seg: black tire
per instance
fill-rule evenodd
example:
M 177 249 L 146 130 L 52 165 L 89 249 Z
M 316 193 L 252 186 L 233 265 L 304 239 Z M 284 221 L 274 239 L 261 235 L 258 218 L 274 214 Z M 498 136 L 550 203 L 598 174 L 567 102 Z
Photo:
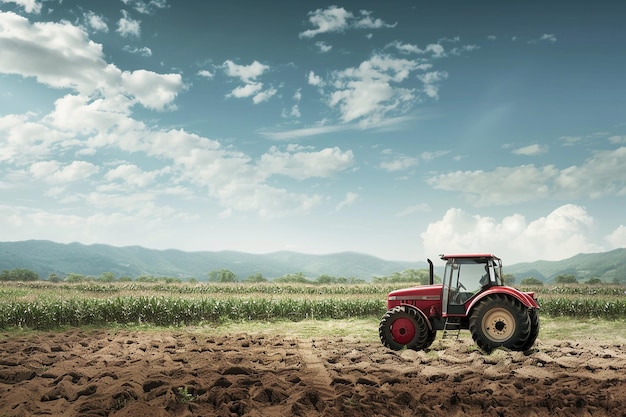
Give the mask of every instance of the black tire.
M 534 344 L 538 336 L 540 327 L 540 323 L 537 309 L 528 309 L 529 318 L 531 323 L 531 329 L 530 334 L 528 338 L 520 350 L 525 351 L 529 350 Z
M 429 334 L 426 342 L 424 347 L 421 349 L 425 349 L 429 347 L 433 343 L 436 338 L 437 334 L 437 331 L 435 330 L 429 330 Z
M 416 350 L 421 350 L 425 348 L 429 345 L 430 335 L 430 330 L 425 318 L 414 309 L 406 306 L 398 306 L 387 312 L 382 318 L 379 327 L 379 335 L 383 345 L 393 350 L 399 350 L 406 348 Z
M 482 351 L 489 353 L 500 346 L 513 350 L 520 351 L 524 349 L 531 333 L 531 320 L 527 308 L 516 299 L 505 295 L 497 294 L 481 300 L 472 312 L 469 322 L 469 329 L 475 342 Z

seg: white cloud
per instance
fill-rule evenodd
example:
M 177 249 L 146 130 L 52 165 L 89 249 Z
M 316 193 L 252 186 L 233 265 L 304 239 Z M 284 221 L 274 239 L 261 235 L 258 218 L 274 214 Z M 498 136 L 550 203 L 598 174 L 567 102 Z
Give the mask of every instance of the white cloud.
M 617 136 L 612 136 L 608 138 L 609 142 L 615 144 L 626 144 L 626 136 L 621 136 L 615 135 Z
M 132 54 L 142 55 L 140 56 L 148 57 L 152 56 L 152 50 L 148 47 L 140 47 L 142 48 L 136 47 L 132 47 L 129 45 L 123 46 L 123 50 Z
M 270 67 L 255 60 L 251 65 L 239 65 L 227 59 L 222 66 L 226 74 L 231 77 L 238 78 L 246 84 L 239 86 L 232 90 L 227 96 L 239 98 L 253 97 L 253 103 L 256 104 L 264 102 L 268 100 L 278 92 L 273 88 L 263 90 L 263 83 L 255 81 L 261 76 L 270 69 Z
M 118 27 L 116 31 L 122 36 L 125 37 L 132 36 L 136 37 L 140 37 L 140 27 L 141 21 L 131 18 L 128 12 L 124 10 L 122 10 L 123 17 L 118 21 Z
M 286 152 L 281 151 L 276 147 L 272 147 L 269 151 L 262 156 L 258 164 L 259 168 L 259 173 L 264 177 L 268 177 L 272 175 L 284 175 L 295 179 L 302 180 L 314 177 L 329 177 L 350 167 L 354 164 L 354 156 L 351 150 L 343 151 L 339 147 L 328 148 L 315 152 L 303 152 L 298 149 L 294 152 L 289 150 Z
M 339 203 L 336 208 L 335 211 L 339 211 L 346 207 L 353 205 L 358 199 L 360 194 L 352 192 L 348 192 L 345 197 L 344 200 Z
M 88 27 L 92 29 L 95 32 L 103 32 L 107 33 L 109 30 L 108 26 L 104 17 L 96 14 L 92 11 L 86 12 L 84 17 Z
M 439 91 L 438 83 L 448 77 L 447 72 L 443 71 L 434 71 L 418 76 L 418 77 L 424 84 L 423 90 L 428 97 L 433 98 L 438 98 L 438 89 Z
M 584 207 L 569 204 L 559 207 L 544 217 L 528 222 L 525 217 L 519 214 L 510 215 L 498 221 L 494 218 L 471 214 L 461 209 L 455 208 L 449 209 L 441 219 L 428 225 L 427 229 L 421 235 L 426 253 L 434 254 L 460 252 L 471 253 L 493 253 L 502 258 L 505 264 L 539 260 L 558 260 L 570 257 L 579 253 L 600 252 L 603 248 L 593 243 L 590 238 L 593 218 L 588 215 Z
M 385 28 L 391 28 L 395 27 L 398 23 L 390 24 L 386 23 L 382 20 L 378 18 L 374 19 L 372 17 L 372 12 L 364 10 L 360 11 L 361 16 L 354 24 L 354 28 L 372 29 Z
M 542 42 L 554 43 L 558 40 L 554 34 L 544 34 L 539 38 L 530 40 L 528 43 L 534 44 Z
M 214 78 L 215 74 L 214 74 L 207 70 L 202 70 L 198 71 L 197 75 L 210 79 Z
M 121 74 L 122 84 L 126 90 L 131 92 L 145 107 L 157 110 L 164 109 L 173 102 L 181 88 L 181 77 L 177 74 L 159 74 L 151 71 L 143 70 L 138 70 L 131 72 L 124 72 Z
M 316 28 L 304 31 L 298 35 L 302 38 L 312 38 L 322 33 L 342 32 L 350 28 L 361 29 L 374 29 L 395 27 L 397 24 L 388 24 L 380 19 L 373 19 L 371 11 L 361 10 L 358 17 L 351 12 L 342 7 L 332 6 L 326 9 L 318 9 L 308 13 L 309 17 L 309 22 Z
M 423 49 L 416 45 L 412 44 L 403 43 L 399 41 L 394 41 L 386 46 L 386 48 L 392 47 L 396 49 L 400 52 L 406 54 L 424 54 L 431 53 L 433 58 L 440 58 L 446 55 L 445 53 L 445 49 L 440 43 L 434 44 L 429 44 Z
M 122 164 L 110 170 L 105 174 L 104 178 L 110 181 L 120 181 L 131 186 L 143 188 L 153 184 L 158 174 L 157 171 L 146 172 L 134 164 Z
M 243 86 L 239 86 L 232 90 L 232 92 L 228 96 L 239 98 L 244 98 L 252 96 L 258 93 L 263 87 L 263 83 L 248 83 Z
M 135 9 L 138 12 L 142 14 L 150 14 L 154 13 L 155 9 L 161 9 L 167 7 L 167 0 L 152 0 L 148 1 L 138 0 L 121 0 L 125 5 L 129 5 Z
M 349 68 L 342 71 L 337 71 L 332 74 L 334 90 L 330 95 L 328 102 L 330 106 L 338 108 L 343 122 L 349 122 L 358 120 L 365 125 L 379 122 L 391 111 L 401 112 L 416 99 L 414 91 L 397 85 L 405 80 L 411 72 L 420 68 L 420 64 L 414 61 L 394 58 L 387 55 L 375 55 L 368 60 L 363 62 L 356 68 Z
M 17 74 L 26 77 L 35 77 L 39 82 L 55 88 L 72 89 L 86 96 L 98 95 L 107 100 L 120 100 L 122 96 L 130 100 L 135 100 L 148 108 L 162 110 L 168 107 L 183 87 L 181 75 L 177 74 L 158 74 L 152 71 L 140 70 L 131 72 L 123 71 L 105 61 L 102 46 L 90 40 L 84 30 L 67 22 L 58 23 L 46 22 L 38 22 L 31 24 L 27 19 L 12 13 L 0 13 L 0 73 Z
M 224 61 L 223 67 L 225 72 L 227 76 L 233 77 L 240 78 L 242 82 L 247 83 L 253 82 L 267 71 L 271 68 L 270 67 L 255 60 L 252 64 L 248 65 L 239 65 L 230 60 Z
M 332 49 L 332 45 L 328 45 L 328 44 L 322 41 L 319 41 L 314 44 L 318 47 L 320 52 L 323 53 L 328 53 Z
M 383 169 L 390 172 L 394 172 L 406 169 L 417 165 L 419 161 L 418 158 L 405 156 L 397 156 L 397 157 L 385 160 L 379 166 Z
M 83 180 L 99 172 L 100 168 L 93 164 L 85 161 L 74 161 L 68 165 L 62 166 L 56 161 L 46 161 L 42 162 L 36 162 L 32 164 L 29 170 L 34 178 L 53 183 L 68 183 Z
M 156 216 L 165 212 L 183 216 L 186 212 L 165 207 L 160 211 L 154 199 L 173 190 L 179 195 L 216 200 L 224 212 L 249 211 L 261 217 L 276 217 L 306 212 L 325 201 L 326 197 L 308 191 L 294 192 L 269 182 L 271 177 L 277 175 L 303 180 L 310 178 L 329 178 L 354 164 L 353 151 L 334 148 L 318 150 L 291 147 L 282 151 L 275 148 L 256 159 L 236 150 L 224 148 L 219 142 L 179 129 L 168 130 L 151 127 L 131 117 L 133 105 L 139 103 L 150 109 L 174 108 L 174 101 L 183 84 L 179 74 L 160 74 L 144 70 L 124 72 L 105 61 L 101 46 L 91 41 L 85 31 L 69 23 L 30 23 L 24 18 L 12 13 L 0 13 L 0 72 L 36 78 L 42 85 L 73 90 L 56 100 L 50 114 L 0 115 L 0 161 L 17 176 L 36 178 L 32 186 L 43 188 L 39 194 L 75 211 L 92 209 L 105 210 L 119 209 L 137 216 Z M 269 69 L 258 63 L 247 66 L 225 64 L 225 71 L 244 81 L 244 88 Z M 277 92 L 272 88 L 258 91 L 252 97 L 261 102 Z M 92 217 L 62 218 L 82 227 Z M 59 154 L 80 160 L 66 162 L 54 161 Z M 126 154 L 133 155 L 133 164 L 118 163 Z M 79 157 L 97 155 L 100 166 Z M 164 172 L 163 186 L 152 181 Z M 156 187 L 137 194 L 135 187 Z M 85 180 L 89 181 L 88 193 L 81 192 Z M 163 168 L 154 170 L 154 162 L 158 162 Z M 150 170 L 138 161 L 147 161 Z M 66 192 L 65 186 L 72 187 L 72 193 Z M 43 217 L 56 214 L 43 212 Z M 117 166 L 109 170 L 104 165 Z M 90 241 L 82 235 L 80 241 Z
M 437 189 L 463 193 L 468 201 L 478 206 L 493 205 L 506 205 L 540 199 L 570 199 L 582 197 L 597 198 L 608 195 L 626 196 L 626 172 L 623 168 L 626 164 L 626 147 L 621 147 L 615 150 L 597 152 L 579 166 L 572 166 L 559 170 L 553 165 L 537 167 L 531 164 L 514 167 L 498 167 L 492 171 L 458 171 L 431 177 L 426 181 Z
M 626 226 L 621 225 L 605 238 L 610 244 L 612 248 L 626 248 Z
M 533 144 L 527 146 L 518 148 L 513 150 L 512 153 L 518 155 L 530 156 L 534 156 L 544 154 L 548 151 L 548 146 L 539 144 Z
M 257 94 L 253 97 L 253 103 L 256 104 L 264 102 L 268 100 L 272 97 L 277 93 L 277 89 L 271 88 L 266 90 L 265 90 Z
M 310 71 L 307 79 L 308 83 L 313 86 L 323 86 L 324 84 L 322 79 L 312 71 Z
M 32 13 L 39 14 L 41 11 L 42 3 L 36 0 L 0 0 L 1 3 L 14 3 L 24 8 L 27 13 Z

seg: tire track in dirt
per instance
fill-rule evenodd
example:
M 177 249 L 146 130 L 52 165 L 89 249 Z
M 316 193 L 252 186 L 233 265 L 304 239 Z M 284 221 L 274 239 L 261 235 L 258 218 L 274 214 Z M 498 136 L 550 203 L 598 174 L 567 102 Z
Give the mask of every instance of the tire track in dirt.
M 299 339 L 297 345 L 298 352 L 305 366 L 301 375 L 301 379 L 308 385 L 316 389 L 325 399 L 331 399 L 334 395 L 334 390 L 331 385 L 333 381 L 321 357 L 316 354 L 311 340 L 303 339 Z

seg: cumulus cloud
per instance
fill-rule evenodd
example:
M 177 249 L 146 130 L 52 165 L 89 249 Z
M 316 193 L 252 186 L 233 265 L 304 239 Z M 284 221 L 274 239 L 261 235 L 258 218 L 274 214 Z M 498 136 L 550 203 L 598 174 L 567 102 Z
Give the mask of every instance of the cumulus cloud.
M 323 86 L 323 81 L 321 77 L 317 75 L 312 71 L 310 71 L 308 75 L 307 80 L 310 85 L 320 87 L 318 86 Z
M 179 129 L 164 129 L 148 126 L 132 117 L 133 106 L 140 104 L 149 109 L 161 110 L 175 107 L 175 98 L 184 86 L 179 74 L 159 74 L 148 70 L 123 71 L 105 60 L 101 45 L 91 41 L 84 30 L 69 23 L 33 23 L 13 13 L 0 13 L 0 72 L 32 77 L 43 85 L 70 90 L 53 103 L 53 110 L 47 114 L 0 115 L 0 160 L 17 175 L 28 176 L 40 187 L 48 187 L 41 193 L 75 209 L 79 203 L 159 219 L 162 214 L 184 216 L 185 212 L 157 202 L 156 198 L 174 195 L 215 199 L 225 212 L 248 211 L 263 217 L 276 217 L 306 212 L 325 201 L 324 196 L 306 191 L 292 191 L 269 182 L 273 176 L 284 176 L 300 181 L 312 178 L 329 178 L 354 164 L 352 151 L 336 147 L 320 149 L 294 147 L 274 148 L 256 158 L 234 149 L 226 149 L 217 141 Z M 250 65 L 224 64 L 225 72 L 243 82 L 243 88 L 250 88 L 270 68 L 255 61 Z M 97 218 L 77 217 L 56 217 L 57 224 L 67 221 L 82 226 Z M 255 91 L 252 97 L 260 102 L 277 93 L 273 88 Z M 125 154 L 138 156 L 132 164 L 118 162 Z M 156 161 L 161 165 L 161 170 L 146 169 Z M 57 160 L 53 155 L 63 155 L 66 160 Z M 50 214 L 38 212 L 32 216 L 46 216 Z M 148 161 L 146 167 L 136 161 Z
M 342 7 L 331 6 L 326 9 L 318 9 L 309 13 L 309 21 L 316 29 L 309 29 L 299 34 L 300 38 L 311 38 L 324 33 L 342 32 L 348 29 L 369 29 L 388 28 L 395 27 L 397 24 L 386 24 L 383 20 L 373 18 L 371 11 L 362 10 L 356 15 Z
M 94 11 L 89 11 L 85 13 L 84 17 L 87 27 L 96 32 L 103 32 L 107 33 L 109 30 L 109 28 L 104 17 L 100 15 L 97 15 Z
M 533 39 L 529 41 L 529 43 L 534 44 L 542 42 L 553 43 L 554 43 L 558 40 L 554 34 L 543 34 L 542 36 L 536 39 Z
M 140 26 L 141 22 L 139 20 L 133 19 L 127 11 L 122 10 L 122 17 L 118 22 L 118 27 L 116 31 L 123 37 L 130 37 L 128 36 L 140 37 Z
M 0 72 L 36 78 L 38 82 L 57 88 L 65 88 L 74 90 L 86 96 L 99 95 L 107 99 L 117 99 L 120 95 L 151 109 L 164 110 L 169 106 L 183 87 L 182 79 L 179 74 L 159 74 L 148 70 L 122 71 L 114 65 L 105 61 L 102 46 L 90 40 L 84 30 L 67 22 L 56 23 L 50 22 L 41 22 L 31 23 L 25 18 L 12 13 L 0 13 Z
M 386 46 L 386 48 L 393 48 L 404 54 L 431 54 L 432 57 L 437 58 L 442 57 L 446 55 L 444 46 L 439 43 L 433 44 L 428 44 L 425 48 L 421 48 L 418 46 L 413 44 L 403 43 L 399 41 L 394 41 Z
M 31 13 L 38 14 L 41 12 L 42 4 L 40 1 L 34 0 L 0 0 L 0 3 L 14 3 L 24 8 L 27 13 Z
M 328 45 L 328 44 L 322 41 L 319 41 L 314 44 L 318 47 L 320 52 L 322 53 L 326 53 L 331 51 L 332 47 L 332 45 Z
M 157 171 L 146 172 L 139 167 L 133 164 L 121 164 L 107 172 L 104 177 L 106 180 L 113 181 L 119 181 L 134 187 L 143 188 L 153 184 L 158 175 Z
M 421 236 L 426 253 L 433 254 L 457 252 L 491 252 L 503 258 L 506 264 L 539 260 L 558 260 L 570 257 L 580 253 L 600 252 L 605 249 L 591 242 L 590 236 L 594 221 L 584 207 L 566 203 L 545 216 L 529 221 L 521 214 L 513 214 L 500 220 L 466 212 L 462 209 L 454 208 L 448 210 L 441 219 L 428 225 L 426 231 Z
M 343 151 L 338 147 L 328 148 L 316 152 L 308 151 L 304 151 L 299 148 L 290 148 L 286 151 L 282 151 L 277 147 L 272 147 L 269 151 L 262 156 L 258 164 L 260 174 L 265 177 L 273 175 L 284 175 L 295 179 L 302 180 L 315 177 L 327 178 L 354 165 L 354 156 L 351 150 Z
M 353 205 L 358 199 L 360 194 L 352 192 L 348 192 L 345 197 L 344 200 L 339 203 L 336 208 L 335 211 L 339 211 L 345 208 L 346 207 Z
M 619 248 L 626 248 L 626 226 L 622 225 L 618 227 L 605 238 L 610 244 L 612 249 Z
M 548 146 L 540 144 L 534 144 L 514 149 L 512 152 L 517 155 L 532 156 L 540 155 L 546 153 L 548 150 Z
M 328 104 L 332 107 L 336 107 L 339 111 L 343 122 L 359 121 L 365 124 L 380 122 L 387 113 L 394 111 L 402 112 L 404 108 L 416 99 L 415 91 L 401 85 L 409 76 L 411 72 L 423 68 L 417 61 L 396 58 L 386 55 L 376 54 L 356 67 L 333 72 L 331 76 L 334 89 L 330 94 Z
M 254 105 L 268 100 L 278 92 L 273 88 L 264 89 L 264 84 L 256 80 L 265 73 L 270 70 L 270 67 L 255 60 L 251 65 L 239 65 L 230 60 L 226 60 L 222 66 L 226 75 L 235 78 L 239 78 L 245 85 L 239 86 L 232 90 L 226 97 L 245 98 L 252 97 Z
M 197 75 L 210 79 L 214 78 L 215 74 L 207 70 L 201 70 L 199 71 L 198 71 Z
M 99 167 L 91 163 L 84 161 L 75 161 L 63 167 L 58 161 L 43 161 L 41 162 L 36 162 L 31 165 L 29 170 L 34 178 L 53 183 L 66 183 L 84 180 L 90 176 L 96 174 L 100 169 Z
M 121 0 L 124 4 L 134 8 L 138 12 L 142 14 L 150 14 L 154 13 L 157 9 L 161 9 L 167 7 L 167 0 L 152 0 L 148 1 L 140 0 Z
M 123 46 L 123 50 L 132 54 L 142 55 L 140 56 L 148 57 L 152 56 L 152 51 L 150 48 L 146 47 L 140 47 L 142 48 L 136 47 L 132 47 L 129 45 Z
M 417 165 L 419 161 L 418 158 L 405 156 L 403 155 L 392 158 L 389 158 L 382 162 L 381 162 L 379 166 L 380 168 L 390 172 L 394 172 L 406 169 Z
M 582 197 L 597 198 L 608 195 L 626 196 L 626 172 L 623 168 L 626 164 L 626 146 L 617 149 L 597 152 L 581 164 L 559 169 L 553 165 L 538 167 L 534 165 L 523 165 L 516 167 L 498 167 L 492 171 L 456 171 L 431 177 L 426 181 L 437 189 L 462 193 L 468 201 L 477 206 L 496 205 L 506 205 L 540 199 L 573 199 Z

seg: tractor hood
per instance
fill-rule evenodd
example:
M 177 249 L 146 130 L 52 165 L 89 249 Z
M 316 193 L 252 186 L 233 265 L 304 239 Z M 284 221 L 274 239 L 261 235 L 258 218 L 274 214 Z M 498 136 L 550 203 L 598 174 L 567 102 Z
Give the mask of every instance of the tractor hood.
M 435 284 L 433 285 L 425 285 L 414 287 L 401 289 L 393 291 L 388 294 L 388 301 L 431 301 L 440 300 L 442 291 L 442 284 Z

